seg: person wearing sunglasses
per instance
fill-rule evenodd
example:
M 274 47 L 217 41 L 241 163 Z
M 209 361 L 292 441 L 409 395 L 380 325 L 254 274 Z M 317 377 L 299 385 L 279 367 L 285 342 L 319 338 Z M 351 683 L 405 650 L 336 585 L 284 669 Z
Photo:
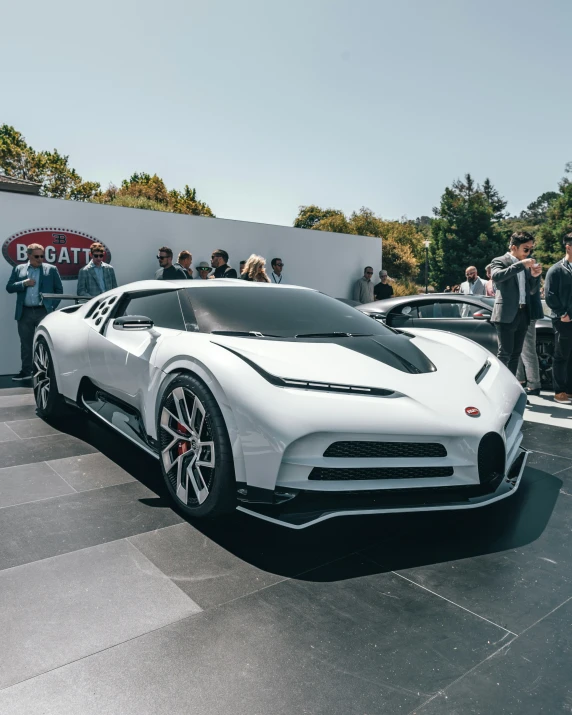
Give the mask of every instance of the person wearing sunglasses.
M 206 261 L 201 261 L 198 265 L 196 269 L 198 273 L 199 280 L 206 280 L 209 278 L 209 274 L 212 270 L 210 266 Z
M 211 265 L 214 270 L 213 274 L 209 278 L 228 278 L 237 279 L 237 270 L 228 265 L 229 255 L 224 249 L 216 249 L 211 256 Z
M 370 303 L 374 301 L 374 287 L 372 282 L 373 270 L 372 266 L 366 266 L 362 277 L 355 283 L 352 298 L 356 301 L 362 304 Z
M 284 264 L 281 258 L 272 258 L 271 263 L 272 270 L 271 273 L 271 280 L 273 283 L 280 284 L 285 283 L 284 279 L 283 270 Z
M 531 254 L 534 248 L 534 237 L 526 232 L 514 232 L 511 237 L 508 252 L 501 256 L 493 259 L 491 263 L 491 275 L 496 287 L 495 302 L 490 322 L 495 325 L 498 338 L 498 358 L 516 377 L 519 360 L 530 323 L 543 315 L 541 303 L 532 297 L 539 292 L 542 267 Z
M 159 268 L 155 274 L 155 280 L 187 280 L 187 275 L 182 267 L 177 265 L 173 265 L 173 252 L 171 248 L 165 246 L 158 249 L 157 259 L 159 263 Z
M 106 249 L 101 243 L 95 242 L 90 247 L 90 260 L 88 264 L 79 271 L 77 287 L 77 295 L 84 296 L 94 297 L 114 288 L 118 285 L 113 267 L 109 264 L 105 263 L 104 260 Z
M 27 247 L 28 261 L 14 267 L 6 287 L 7 293 L 17 293 L 15 317 L 18 323 L 21 351 L 21 371 L 11 379 L 15 381 L 24 381 L 31 380 L 33 375 L 33 341 L 36 328 L 44 317 L 59 305 L 60 300 L 43 299 L 42 293 L 63 294 L 63 288 L 60 276 L 56 266 L 43 263 L 45 255 L 43 246 L 34 242 Z
M 478 276 L 478 272 L 476 266 L 468 266 L 465 273 L 466 281 L 460 284 L 460 294 L 469 295 L 485 295 L 486 291 L 486 283 Z

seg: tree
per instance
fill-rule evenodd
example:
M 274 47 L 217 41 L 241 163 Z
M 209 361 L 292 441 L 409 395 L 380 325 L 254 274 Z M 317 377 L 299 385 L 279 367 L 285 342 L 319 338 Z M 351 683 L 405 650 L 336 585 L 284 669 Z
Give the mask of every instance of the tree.
M 462 181 L 458 180 L 445 190 L 439 207 L 434 209 L 436 219 L 431 226 L 430 263 L 429 279 L 437 288 L 460 282 L 468 265 L 475 265 L 481 274 L 492 258 L 506 250 L 504 239 L 496 224 L 502 218 L 506 203 L 488 179 L 481 188 L 468 173 Z
M 423 254 L 423 235 L 412 221 L 386 221 L 376 215 L 368 207 L 362 207 L 359 211 L 355 211 L 347 218 L 342 211 L 335 209 L 323 209 L 317 205 L 301 206 L 298 215 L 294 222 L 295 227 L 349 234 L 378 237 L 382 239 L 382 253 L 383 267 L 394 277 L 401 279 L 411 279 L 417 275 L 420 258 Z
M 41 184 L 40 194 L 44 196 L 82 201 L 89 200 L 99 192 L 101 186 L 96 182 L 84 182 L 75 169 L 69 167 L 69 157 L 61 154 L 57 150 L 36 152 L 32 147 L 27 144 L 23 135 L 11 126 L 5 124 L 0 127 L 0 170 L 7 176 L 32 181 Z
M 399 242 L 395 235 L 390 235 L 382 241 L 382 252 L 383 268 L 388 271 L 389 276 L 393 277 L 399 280 L 412 280 L 417 276 L 419 264 L 410 246 Z
M 192 189 L 187 184 L 181 192 L 175 189 L 169 191 L 160 177 L 146 173 L 135 173 L 128 179 L 123 181 L 120 188 L 112 185 L 103 193 L 93 198 L 95 202 L 104 204 L 165 211 L 170 212 L 214 217 L 213 212 L 207 204 L 197 199 L 196 189 Z
M 540 224 L 546 222 L 548 210 L 554 201 L 559 198 L 559 194 L 553 191 L 549 191 L 543 193 L 534 201 L 527 206 L 526 210 L 522 211 L 520 215 L 520 218 L 533 224 Z
M 482 185 L 482 191 L 493 213 L 492 219 L 496 222 L 500 221 L 506 217 L 505 211 L 507 204 L 506 200 L 502 197 L 500 195 L 487 177 Z
M 568 233 L 572 232 L 572 182 L 565 178 L 559 183 L 559 192 L 546 211 L 546 220 L 540 227 L 537 236 L 535 254 L 543 265 L 546 268 L 561 259 L 563 255 L 562 238 Z M 572 173 L 572 166 L 567 164 L 567 173 Z
M 310 205 L 306 206 L 300 206 L 298 215 L 294 221 L 293 226 L 297 228 L 308 229 L 314 229 L 319 222 L 327 218 L 334 216 L 344 216 L 343 212 L 335 209 L 323 209 L 315 205 Z

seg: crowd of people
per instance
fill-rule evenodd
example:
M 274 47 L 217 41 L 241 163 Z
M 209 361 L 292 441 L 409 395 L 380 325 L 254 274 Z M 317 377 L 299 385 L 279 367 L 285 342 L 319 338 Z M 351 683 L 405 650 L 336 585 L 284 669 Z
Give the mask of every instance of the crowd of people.
M 173 262 L 174 255 L 171 248 L 164 246 L 159 248 L 157 258 L 160 267 L 155 274 L 155 280 L 191 280 L 195 278 L 202 280 L 218 278 L 242 279 L 247 281 L 273 283 L 280 284 L 285 283 L 283 271 L 284 263 L 281 258 L 276 257 L 271 260 L 271 272 L 269 277 L 266 271 L 266 259 L 253 253 L 247 260 L 241 260 L 239 266 L 239 272 L 229 264 L 229 253 L 221 248 L 212 252 L 210 265 L 205 261 L 200 262 L 196 268 L 196 276 L 193 275 L 192 262 L 193 258 L 191 253 L 187 250 L 180 251 L 177 261 Z
M 495 297 L 491 318 L 498 336 L 498 357 L 527 389 L 528 394 L 540 394 L 540 381 L 535 330 L 536 321 L 544 315 L 541 299 L 541 276 L 543 269 L 533 256 L 534 238 L 527 232 L 516 232 L 511 237 L 508 251 L 504 255 L 494 258 L 486 268 L 487 280 L 481 279 L 475 266 L 466 267 L 464 283 L 447 288 L 445 292 Z M 20 339 L 22 369 L 13 379 L 17 381 L 31 380 L 33 372 L 33 340 L 36 327 L 46 315 L 57 307 L 59 300 L 44 298 L 43 294 L 63 294 L 62 282 L 56 266 L 44 262 L 44 246 L 34 243 L 27 247 L 28 261 L 14 267 L 6 287 L 7 292 L 17 294 L 15 315 Z M 553 367 L 554 399 L 560 403 L 572 403 L 572 232 L 563 238 L 564 258 L 548 269 L 544 289 L 545 302 L 550 307 L 555 336 Z M 163 245 L 158 251 L 159 267 L 155 275 L 156 280 L 202 280 L 225 278 L 267 283 L 284 283 L 284 261 L 278 257 L 272 259 L 270 277 L 266 271 L 266 259 L 255 254 L 240 262 L 239 272 L 229 265 L 229 252 L 219 248 L 212 252 L 210 266 L 205 260 L 197 265 L 193 276 L 192 255 L 187 249 L 180 252 L 175 263 L 172 248 Z M 78 272 L 77 295 L 92 298 L 118 286 L 113 267 L 105 262 L 105 246 L 96 242 L 90 246 L 90 262 Z M 363 276 L 354 285 L 353 299 L 362 304 L 390 298 L 394 292 L 386 270 L 379 271 L 380 282 L 374 286 L 372 280 L 374 269 L 366 265 Z

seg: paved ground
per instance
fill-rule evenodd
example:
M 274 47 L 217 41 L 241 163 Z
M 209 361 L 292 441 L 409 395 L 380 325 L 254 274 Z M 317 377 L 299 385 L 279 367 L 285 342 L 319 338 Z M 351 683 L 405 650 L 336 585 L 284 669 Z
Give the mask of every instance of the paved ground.
M 97 422 L 80 418 L 53 427 L 36 418 L 30 389 L 0 389 L 0 712 L 4 715 L 168 715 L 368 714 L 568 713 L 572 712 L 572 551 L 572 442 L 569 430 L 572 411 L 538 397 L 527 416 L 525 445 L 533 450 L 519 493 L 505 502 L 469 513 L 336 519 L 303 532 L 293 532 L 238 514 L 221 526 L 192 526 L 173 510 L 161 484 L 156 462 Z

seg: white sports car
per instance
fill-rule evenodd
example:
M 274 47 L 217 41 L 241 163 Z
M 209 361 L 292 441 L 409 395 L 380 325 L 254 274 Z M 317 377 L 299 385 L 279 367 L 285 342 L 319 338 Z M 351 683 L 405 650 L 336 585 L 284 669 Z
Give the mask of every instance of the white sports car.
M 517 490 L 527 455 L 520 447 L 525 394 L 513 375 L 485 349 L 464 337 L 433 330 L 400 331 L 386 326 L 343 303 L 311 289 L 230 280 L 188 281 L 145 281 L 122 286 L 80 305 L 69 306 L 48 315 L 37 329 L 34 346 L 34 389 L 39 415 L 51 418 L 71 404 L 88 411 L 158 459 L 168 490 L 183 512 L 192 517 L 213 517 L 237 509 L 294 528 L 301 528 L 336 515 L 472 508 L 507 497 Z

